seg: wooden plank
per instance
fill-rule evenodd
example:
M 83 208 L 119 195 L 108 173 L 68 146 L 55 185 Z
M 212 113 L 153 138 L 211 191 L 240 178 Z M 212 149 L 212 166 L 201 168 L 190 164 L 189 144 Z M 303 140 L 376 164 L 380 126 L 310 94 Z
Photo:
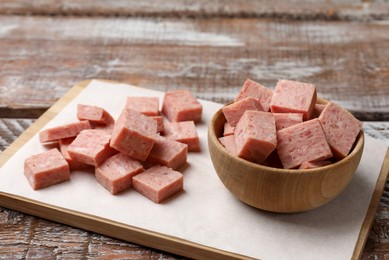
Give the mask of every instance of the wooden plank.
M 50 220 L 106 235 L 114 234 L 115 238 L 152 247 L 158 249 L 193 258 L 210 259 L 216 259 L 220 258 L 227 259 L 251 259 L 251 258 L 219 249 L 160 233 L 121 223 L 108 219 L 44 203 L 20 196 L 3 192 L 0 192 L 0 206 L 5 206 L 10 209 L 33 215 L 38 217 L 50 219 Z M 87 80 L 78 83 L 73 87 L 17 138 L 0 156 L 0 167 L 6 163 L 9 159 L 47 123 L 51 120 L 91 82 Z M 47 257 L 45 252 L 43 258 Z
M 0 14 L 37 15 L 78 15 L 131 16 L 154 17 L 187 17 L 191 18 L 218 17 L 238 18 L 242 17 L 249 18 L 272 18 L 297 20 L 317 20 L 321 19 L 330 20 L 356 20 L 387 19 L 389 16 L 389 5 L 381 1 L 353 1 L 347 0 L 325 1 L 314 1 L 310 0 L 298 1 L 266 0 L 260 1 L 244 0 L 214 1 L 199 0 L 201 1 L 192 0 L 182 1 L 178 0 L 162 1 L 164 0 L 141 1 L 136 1 L 116 0 L 107 2 L 103 0 L 94 1 L 90 0 L 79 1 L 75 0 L 63 0 L 54 2 L 49 0 L 32 1 L 24 0 L 18 1 L 6 0 L 0 2 Z
M 250 19 L 205 19 L 189 20 L 185 19 L 117 18 L 98 19 L 93 17 L 55 17 L 30 17 L 0 16 L 0 46 L 0 117 L 14 117 L 30 108 L 43 112 L 77 82 L 89 78 L 101 78 L 112 79 L 162 91 L 178 88 L 188 88 L 201 98 L 224 103 L 234 98 L 246 78 L 252 78 L 271 88 L 280 77 L 316 83 L 321 96 L 339 103 L 356 114 L 360 119 L 373 120 L 389 120 L 389 88 L 384 86 L 389 80 L 388 66 L 389 54 L 389 43 L 388 38 L 389 22 L 306 22 L 300 21 L 290 22 Z
M 171 255 L 152 249 L 141 247 L 114 239 L 84 231 L 79 229 L 61 225 L 23 214 L 10 210 L 0 208 L 0 237 L 5 238 L 0 241 L 0 255 L 6 255 L 12 252 L 21 258 L 28 257 L 36 257 L 40 258 L 50 256 L 48 253 L 77 258 L 92 257 L 102 257 L 109 256 L 113 254 L 118 257 L 140 258 L 158 256 L 172 258 L 179 257 Z M 389 244 L 389 240 L 385 238 L 389 227 L 388 218 L 389 184 L 387 183 L 386 188 L 382 197 L 375 220 L 369 234 L 369 239 L 363 253 L 362 259 L 384 256 L 388 252 Z M 0 119 L 0 127 L 1 137 L 5 136 L 4 141 L 4 146 L 0 148 L 2 150 L 9 145 L 26 128 L 35 121 L 30 119 Z M 389 131 L 389 122 L 369 122 L 363 124 L 366 134 L 382 140 L 389 145 L 389 139 L 387 138 Z M 61 237 L 57 236 L 61 233 Z

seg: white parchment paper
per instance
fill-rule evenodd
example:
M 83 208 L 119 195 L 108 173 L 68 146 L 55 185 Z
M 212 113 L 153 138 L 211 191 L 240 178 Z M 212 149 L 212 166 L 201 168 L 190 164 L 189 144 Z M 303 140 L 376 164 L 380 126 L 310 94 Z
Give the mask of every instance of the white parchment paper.
M 201 101 L 204 107 L 202 121 L 197 127 L 201 144 L 202 153 L 190 153 L 188 158 L 189 166 L 183 171 L 185 191 L 162 204 L 155 204 L 132 189 L 114 197 L 98 183 L 92 173 L 84 172 L 73 172 L 70 181 L 37 191 L 32 190 L 23 173 L 23 161 L 30 155 L 45 151 L 36 135 L 17 152 L 0 170 L 0 191 L 22 196 L 53 205 L 94 215 L 201 244 L 256 258 L 267 259 L 347 259 L 351 258 L 380 170 L 387 147 L 376 140 L 366 136 L 365 150 L 358 170 L 350 185 L 338 198 L 316 210 L 298 214 L 276 214 L 255 209 L 240 202 L 224 187 L 214 171 L 209 155 L 207 144 L 207 125 L 212 116 L 221 105 L 216 103 Z M 156 96 L 162 99 L 163 93 L 123 84 L 111 84 L 98 81 L 93 81 L 52 120 L 44 128 L 76 121 L 76 105 L 80 103 L 101 106 L 117 118 L 124 106 L 126 96 Z

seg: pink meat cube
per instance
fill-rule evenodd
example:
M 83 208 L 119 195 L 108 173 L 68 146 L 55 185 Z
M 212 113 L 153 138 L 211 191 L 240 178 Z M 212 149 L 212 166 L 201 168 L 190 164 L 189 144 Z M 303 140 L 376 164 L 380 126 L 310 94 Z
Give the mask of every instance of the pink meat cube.
M 157 132 L 162 132 L 164 129 L 164 120 L 163 116 L 151 116 L 151 118 L 155 120 L 157 124 Z
M 235 140 L 235 136 L 232 134 L 233 135 L 229 135 L 218 138 L 220 142 L 225 147 L 227 151 L 233 155 L 237 155 L 237 149 Z
M 182 122 L 167 122 L 166 121 L 164 130 L 163 135 L 168 138 L 188 145 L 188 151 L 193 152 L 199 152 L 200 150 L 200 143 L 199 139 L 195 125 L 193 121 L 184 121 Z
M 276 129 L 277 131 L 299 123 L 303 122 L 303 114 L 301 113 L 273 113 L 274 117 L 275 117 Z
M 186 163 L 187 159 L 188 147 L 186 144 L 172 140 L 162 136 L 157 136 L 156 141 L 151 151 L 147 160 L 150 163 L 155 165 L 158 164 L 177 170 Z
M 227 121 L 224 125 L 224 129 L 223 134 L 224 136 L 233 135 L 234 133 L 234 131 L 235 127 L 232 127 Z
M 108 158 L 100 165 L 96 168 L 95 173 L 96 178 L 99 183 L 113 195 L 117 194 L 132 187 L 132 178 L 136 175 L 143 171 L 143 166 L 136 160 L 127 155 L 119 153 Z
M 316 91 L 315 85 L 293 81 L 283 80 L 279 80 L 275 88 L 271 102 L 271 111 L 274 113 L 303 113 L 303 119 L 308 120 L 312 118 L 317 96 Z
M 168 119 L 171 122 L 191 121 L 198 122 L 201 120 L 202 110 L 202 106 L 196 98 L 192 96 L 191 92 L 187 90 L 176 90 L 165 93 L 163 102 L 162 107 L 162 112 Z
M 39 133 L 40 142 L 43 143 L 48 142 L 57 141 L 60 139 L 66 138 L 73 137 L 77 136 L 82 130 L 89 129 L 91 128 L 89 121 L 83 120 L 85 121 L 81 121 L 55 127 L 44 130 Z
M 332 102 L 329 102 L 320 115 L 319 119 L 322 125 L 325 135 L 334 155 L 335 158 L 340 159 L 346 157 L 350 151 L 359 133 L 362 128 L 362 123 L 354 117 L 354 116 L 344 109 Z
M 331 163 L 332 162 L 328 160 L 325 160 L 321 161 L 317 161 L 309 162 L 305 162 L 300 165 L 299 169 L 311 169 L 320 167 L 330 165 Z
M 299 124 L 294 125 L 284 129 L 277 131 L 277 141 L 278 139 L 277 151 L 284 168 L 289 169 L 299 167 L 303 162 L 312 161 L 324 160 L 332 157 L 332 153 L 320 123 L 318 119 L 313 119 Z
M 272 113 L 259 111 L 246 111 L 234 130 L 238 156 L 249 161 L 260 163 L 262 163 L 277 146 L 275 119 Z
M 68 163 L 70 168 L 70 170 L 83 170 L 91 167 L 91 165 L 87 164 L 84 163 L 79 161 L 74 158 L 71 158 L 68 152 L 68 148 L 70 144 L 74 141 L 75 137 L 71 137 L 71 138 L 60 139 L 59 141 L 59 145 L 60 151 L 65 159 Z
M 107 125 L 95 124 L 91 122 L 92 129 L 100 130 L 105 132 L 109 134 L 113 134 L 112 133 L 114 126 L 114 122 L 110 124 Z
M 268 112 L 270 107 L 270 103 L 272 98 L 273 93 L 271 89 L 267 88 L 256 82 L 249 79 L 247 79 L 244 84 L 240 92 L 234 101 L 236 102 L 245 98 L 250 97 L 256 98 L 261 108 L 260 111 L 263 111 Z
M 117 150 L 134 158 L 142 161 L 146 160 L 155 142 L 155 137 L 157 130 L 157 124 L 155 120 L 134 110 L 129 109 L 125 109 L 121 114 L 118 119 L 115 123 L 113 131 L 110 145 Z
M 127 109 L 131 109 L 139 112 L 145 115 L 150 116 L 158 116 L 159 114 L 159 98 L 157 97 L 144 97 L 130 96 L 132 97 L 127 97 L 127 101 L 125 107 Z
M 89 129 L 81 132 L 69 146 L 67 151 L 71 158 L 90 165 L 97 166 L 101 164 L 105 159 L 118 152 L 109 146 L 111 135 L 101 130 Z
M 183 175 L 179 172 L 165 166 L 154 166 L 139 174 L 133 177 L 133 185 L 134 189 L 155 203 L 159 203 L 176 193 L 183 190 Z
M 97 106 L 78 104 L 77 107 L 77 118 L 80 120 L 87 120 L 91 122 L 92 123 L 94 123 L 102 125 L 109 125 L 114 123 L 114 120 L 112 116 L 105 110 L 104 109 Z
M 262 111 L 261 107 L 255 98 L 251 97 L 250 97 L 243 99 L 223 107 L 222 111 L 227 121 L 230 125 L 230 126 L 235 127 L 240 119 L 246 111 Z
M 32 188 L 35 190 L 47 187 L 70 179 L 70 172 L 69 165 L 58 150 L 55 148 L 39 154 L 33 155 L 25 160 L 24 165 L 24 173 L 28 180 Z

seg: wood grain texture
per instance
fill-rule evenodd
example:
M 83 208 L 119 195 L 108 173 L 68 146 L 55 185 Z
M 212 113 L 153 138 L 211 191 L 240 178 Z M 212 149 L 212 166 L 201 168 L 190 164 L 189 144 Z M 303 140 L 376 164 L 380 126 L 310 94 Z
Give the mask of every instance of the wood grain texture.
M 224 103 L 231 100 L 238 92 L 246 78 L 251 78 L 269 87 L 274 87 L 277 80 L 283 78 L 315 83 L 321 97 L 335 101 L 356 114 L 360 119 L 373 120 L 389 120 L 389 89 L 386 84 L 389 80 L 389 35 L 389 23 L 382 21 L 363 22 L 321 21 L 310 22 L 298 21 L 275 21 L 271 20 L 218 18 L 214 19 L 138 18 L 108 17 L 104 19 L 93 17 L 82 17 L 0 16 L 0 39 L 1 43 L 0 56 L 0 117 L 28 116 L 24 113 L 30 109 L 35 116 L 46 109 L 78 81 L 90 78 L 102 78 L 111 79 L 161 91 L 179 88 L 186 88 L 196 93 L 201 98 Z
M 76 258 L 100 258 L 104 259 L 109 257 L 135 259 L 183 259 L 183 257 L 140 246 L 79 229 L 56 223 L 0 207 L 0 258 L 5 259 L 11 254 L 17 259 L 42 257 L 63 259 Z M 372 228 L 369 233 L 368 239 L 361 259 L 384 259 L 389 253 L 389 183 L 386 183 L 386 187 L 378 208 Z M 13 140 L 35 120 L 28 119 L 12 119 L 9 118 L 0 120 L 0 130 L 2 138 L 2 144 L 0 151 L 9 146 Z M 364 122 L 364 128 L 365 134 L 381 140 L 389 145 L 389 139 L 387 138 L 389 131 L 389 122 Z
M 58 1 L 42 0 L 35 1 L 21 0 L 17 1 L 7 0 L 0 2 L 0 14 L 37 15 L 58 15 L 121 16 L 162 17 L 181 17 L 198 18 L 219 17 L 238 18 L 242 17 L 249 18 L 264 18 L 316 20 L 360 20 L 387 19 L 389 16 L 389 6 L 383 1 L 353 1 L 347 0 L 325 1 L 299 0 L 287 1 L 275 0 L 277 1 L 265 0 L 260 1 L 250 0 L 229 0 L 225 1 L 187 0 L 183 1 L 177 0 L 165 1 L 161 0 L 139 1 L 113 0 L 108 4 L 103 0 L 94 1 L 90 0 L 79 1 L 75 0 L 62 0 Z

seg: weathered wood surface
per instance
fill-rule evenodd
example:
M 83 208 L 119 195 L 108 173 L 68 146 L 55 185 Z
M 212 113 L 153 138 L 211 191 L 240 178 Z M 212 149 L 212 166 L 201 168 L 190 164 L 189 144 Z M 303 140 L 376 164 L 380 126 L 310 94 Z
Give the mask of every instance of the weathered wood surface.
M 209 1 L 204 0 L 138 1 L 115 0 L 111 1 L 41 0 L 34 1 L 22 0 L 17 1 L 3 0 L 0 4 L 0 151 L 2 151 L 40 115 L 78 81 L 90 78 L 105 78 L 163 91 L 176 88 L 189 88 L 200 98 L 225 103 L 233 98 L 246 78 L 252 78 L 268 86 L 273 86 L 279 77 L 317 83 L 319 95 L 342 104 L 362 120 L 389 120 L 389 3 L 384 0 L 291 1 L 271 0 L 258 1 L 245 0 Z M 175 259 L 180 257 L 37 218 L 6 209 L 0 207 L 0 258 L 31 259 L 83 259 L 87 258 L 166 259 Z M 389 259 L 389 184 L 387 184 L 361 259 Z M 389 145 L 389 122 L 369 122 L 364 125 L 366 134 L 379 138 Z
M 114 15 L 118 16 L 165 17 L 188 17 L 193 18 L 222 17 L 233 18 L 237 17 L 254 18 L 270 18 L 314 20 L 322 19 L 327 20 L 358 20 L 387 19 L 389 16 L 389 8 L 385 1 L 369 0 L 356 1 L 348 0 L 325 1 L 303 0 L 284 1 L 280 0 L 231 0 L 219 1 L 213 0 L 209 1 L 205 0 L 188 0 L 184 1 L 178 0 L 164 1 L 158 0 L 142 1 L 110 0 L 108 5 L 106 0 L 85 0 L 81 1 L 73 0 L 61 0 L 57 1 L 45 0 L 38 0 L 33 1 L 25 0 L 14 1 L 10 0 L 3 0 L 0 4 L 0 14 L 37 15 L 88 15 L 92 16 L 101 15 L 110 16 Z
M 0 259 L 8 257 L 12 255 L 15 259 L 33 258 L 48 259 L 76 259 L 95 258 L 146 259 L 178 259 L 182 257 L 151 249 L 75 228 L 55 223 L 0 207 Z M 389 181 L 380 202 L 377 214 L 368 238 L 363 254 L 362 259 L 386 259 L 389 255 Z M 35 121 L 32 119 L 11 119 L 0 119 L 0 151 L 2 151 L 7 147 L 30 125 Z M 389 146 L 389 122 L 364 122 L 364 132 L 368 135 L 381 140 Z
M 45 16 L 13 16 L 1 15 L 0 20 L 0 117 L 27 117 L 27 110 L 32 109 L 35 117 L 44 111 L 78 81 L 91 78 L 104 78 L 131 83 L 139 86 L 160 90 L 183 88 L 195 90 L 200 98 L 222 102 L 230 101 L 238 91 L 246 78 L 252 78 L 271 88 L 280 77 L 316 83 L 321 96 L 339 103 L 356 114 L 361 120 L 389 120 L 389 34 L 389 21 L 350 22 L 346 21 L 282 21 L 248 18 L 183 19 L 173 18 L 152 18 Z

